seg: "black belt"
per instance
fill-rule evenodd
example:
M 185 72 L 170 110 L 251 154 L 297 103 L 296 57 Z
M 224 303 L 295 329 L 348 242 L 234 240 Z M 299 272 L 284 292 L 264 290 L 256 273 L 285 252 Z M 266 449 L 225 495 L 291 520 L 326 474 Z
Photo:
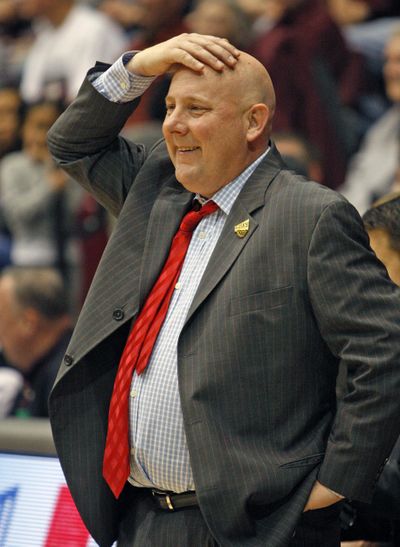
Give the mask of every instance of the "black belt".
M 153 498 L 158 508 L 167 511 L 174 511 L 185 508 L 198 506 L 197 494 L 193 491 L 181 493 L 171 493 L 154 490 L 151 490 Z

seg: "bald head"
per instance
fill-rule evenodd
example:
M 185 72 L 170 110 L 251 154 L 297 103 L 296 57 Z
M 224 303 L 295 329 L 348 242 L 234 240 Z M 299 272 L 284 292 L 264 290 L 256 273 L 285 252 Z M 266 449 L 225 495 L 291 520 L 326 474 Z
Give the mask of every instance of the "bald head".
M 201 73 L 194 72 L 185 67 L 180 67 L 176 69 L 173 78 L 178 74 L 182 72 L 186 72 L 194 78 L 206 79 L 210 88 L 227 99 L 235 101 L 240 104 L 245 108 L 247 108 L 258 103 L 268 106 L 268 121 L 266 125 L 266 129 L 269 139 L 272 128 L 272 123 L 275 111 L 276 101 L 274 87 L 271 79 L 265 67 L 254 56 L 242 51 L 234 68 L 230 68 L 225 65 L 221 73 L 207 66 L 206 65 Z
M 272 118 L 275 111 L 275 94 L 273 84 L 269 75 L 266 69 L 257 59 L 245 52 L 241 52 L 240 56 L 237 63 L 233 69 L 225 69 L 223 75 L 227 80 L 231 79 L 232 90 L 250 104 L 254 103 L 263 103 L 269 107 L 271 113 L 270 115 Z

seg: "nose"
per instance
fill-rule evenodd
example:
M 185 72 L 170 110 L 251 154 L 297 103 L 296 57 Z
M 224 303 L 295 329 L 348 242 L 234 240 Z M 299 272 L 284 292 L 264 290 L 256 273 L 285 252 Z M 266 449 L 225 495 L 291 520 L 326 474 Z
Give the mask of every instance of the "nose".
M 174 109 L 172 112 L 168 112 L 164 120 L 163 127 L 164 131 L 171 133 L 175 133 L 184 134 L 188 131 L 187 126 L 182 113 L 179 112 L 178 109 Z

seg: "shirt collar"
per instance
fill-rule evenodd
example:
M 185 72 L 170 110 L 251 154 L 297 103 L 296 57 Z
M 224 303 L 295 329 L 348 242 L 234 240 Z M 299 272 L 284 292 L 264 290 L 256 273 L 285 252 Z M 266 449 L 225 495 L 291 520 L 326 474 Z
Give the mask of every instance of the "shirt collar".
M 261 162 L 265 157 L 271 148 L 269 146 L 266 151 L 260 156 L 232 181 L 225 185 L 213 195 L 211 199 L 216 203 L 223 212 L 227 215 L 229 214 L 240 192 L 247 181 Z M 198 194 L 194 197 L 203 205 L 209 200 Z

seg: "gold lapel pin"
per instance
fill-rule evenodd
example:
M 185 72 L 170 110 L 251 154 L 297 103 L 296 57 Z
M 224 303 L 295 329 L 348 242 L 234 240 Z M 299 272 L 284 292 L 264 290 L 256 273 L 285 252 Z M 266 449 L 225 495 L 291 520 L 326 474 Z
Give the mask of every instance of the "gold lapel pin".
M 246 220 L 236 225 L 235 224 L 234 230 L 236 235 L 240 238 L 241 238 L 245 237 L 249 230 L 249 219 L 246 219 Z

